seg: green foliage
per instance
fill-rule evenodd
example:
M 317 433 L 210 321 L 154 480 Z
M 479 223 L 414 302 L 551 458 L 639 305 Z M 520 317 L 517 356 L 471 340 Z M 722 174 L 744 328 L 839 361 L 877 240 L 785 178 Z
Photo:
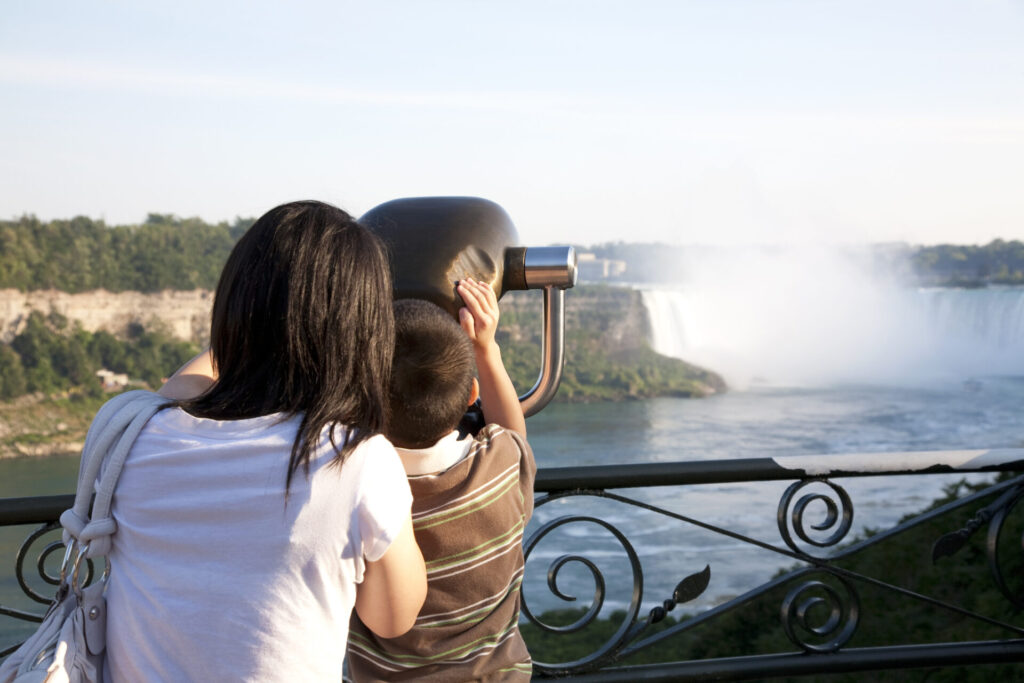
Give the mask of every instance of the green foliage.
M 198 348 L 192 343 L 174 339 L 164 330 L 157 329 L 150 331 L 144 331 L 125 344 L 125 360 L 121 371 L 134 378 L 140 379 L 150 386 L 159 386 L 170 374 L 198 352 Z
M 72 219 L 43 222 L 32 216 L 24 216 L 16 220 L 0 221 L 0 288 L 13 288 L 21 290 L 56 289 L 67 292 L 78 292 L 95 290 L 152 292 L 167 289 L 214 288 L 221 269 L 233 244 L 252 223 L 252 219 L 237 218 L 234 223 L 208 224 L 197 218 L 182 219 L 171 215 L 150 214 L 143 225 L 107 227 L 104 222 L 80 216 Z
M 920 525 L 836 563 L 839 567 L 924 594 L 1009 624 L 1020 625 L 1020 615 L 1000 593 L 989 572 L 984 528 L 973 535 L 959 553 L 932 563 L 931 546 L 942 534 L 962 528 L 967 520 L 995 497 L 990 497 Z M 788 591 L 804 579 L 797 579 L 761 596 L 747 604 L 662 641 L 620 662 L 625 665 L 792 652 L 796 650 L 781 628 L 780 607 Z M 854 580 L 860 603 L 860 622 L 848 648 L 1013 638 L 1013 632 L 868 583 Z M 552 663 L 575 660 L 602 647 L 621 624 L 625 615 L 621 612 L 570 635 L 549 634 L 526 622 L 520 626 L 534 660 Z M 882 671 L 802 677 L 798 681 L 933 681 L 955 683 L 1024 680 L 1021 665 L 995 664 L 963 667 Z M 1003 531 L 1005 565 L 1002 570 L 1013 590 L 1020 591 L 1024 585 L 1024 569 L 1019 546 L 1024 523 L 1018 509 Z M 961 483 L 948 488 L 943 497 L 925 508 L 929 510 L 981 487 Z M 568 623 L 582 615 L 582 611 L 546 613 L 540 618 L 547 623 Z M 836 580 L 817 572 L 811 576 L 833 586 L 840 596 L 846 592 Z M 826 615 L 821 605 L 808 614 L 810 623 L 823 623 Z M 659 630 L 648 628 L 643 638 Z M 690 615 L 682 614 L 678 620 L 685 621 Z M 667 619 L 657 627 L 666 628 Z
M 609 643 L 626 620 L 626 611 L 616 609 L 607 618 L 596 620 L 584 630 L 570 635 L 551 634 L 528 622 L 520 624 L 520 630 L 534 661 L 551 664 L 578 660 L 590 655 Z M 571 624 L 583 617 L 587 608 L 552 610 L 540 615 L 540 621 L 551 626 L 562 626 Z M 665 656 L 665 652 L 656 647 L 644 650 L 629 658 L 627 663 L 631 665 L 656 663 L 674 660 Z M 681 621 L 668 615 L 661 621 L 650 625 L 644 632 L 644 637 L 656 634 L 673 626 Z
M 914 268 L 920 278 L 930 284 L 961 286 L 983 286 L 987 284 L 1000 284 L 1017 285 L 1024 284 L 1024 242 L 997 239 L 984 246 L 940 245 L 918 248 L 911 257 Z
M 165 377 L 199 351 L 194 344 L 177 340 L 161 329 L 146 330 L 139 328 L 133 338 L 121 342 L 107 332 L 88 333 L 77 326 L 71 327 L 65 317 L 54 314 L 44 316 L 38 312 L 31 312 L 23 329 L 9 344 L 0 345 L 0 398 L 7 400 L 29 393 L 51 394 L 75 388 L 84 389 L 88 395 L 99 395 L 100 385 L 95 371 L 105 368 L 128 376 L 152 387 L 159 386 Z
M 27 386 L 25 374 L 20 357 L 7 345 L 0 345 L 0 399 L 9 400 L 27 392 Z

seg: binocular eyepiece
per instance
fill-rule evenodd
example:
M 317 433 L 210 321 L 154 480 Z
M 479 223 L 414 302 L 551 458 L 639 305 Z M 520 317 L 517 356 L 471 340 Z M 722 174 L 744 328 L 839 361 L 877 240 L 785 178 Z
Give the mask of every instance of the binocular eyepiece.
M 549 246 L 547 247 L 510 247 L 506 249 L 503 283 L 506 290 L 538 289 L 553 286 L 563 290 L 575 286 L 577 278 L 577 259 L 574 248 L 569 246 Z
M 389 249 L 395 298 L 417 298 L 432 301 L 456 317 L 463 304 L 456 290 L 459 280 L 470 278 L 490 284 L 499 299 L 508 290 L 544 289 L 544 337 L 540 378 L 532 389 L 520 397 L 524 412 L 529 417 L 547 404 L 557 390 L 564 360 L 564 290 L 573 287 L 577 280 L 577 256 L 570 246 L 518 247 L 518 234 L 508 214 L 496 203 L 476 197 L 419 197 L 393 200 L 372 208 L 359 221 L 383 240 Z

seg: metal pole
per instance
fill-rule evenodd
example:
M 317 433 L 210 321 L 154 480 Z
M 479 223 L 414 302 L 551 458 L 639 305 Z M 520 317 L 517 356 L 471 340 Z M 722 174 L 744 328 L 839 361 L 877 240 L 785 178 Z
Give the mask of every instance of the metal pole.
M 540 374 L 534 386 L 527 392 L 519 397 L 524 415 L 529 417 L 543 409 L 555 395 L 560 384 L 564 363 L 564 290 L 556 285 L 546 285 L 544 289 L 544 311 L 543 315 L 544 333 L 542 340 L 542 361 Z

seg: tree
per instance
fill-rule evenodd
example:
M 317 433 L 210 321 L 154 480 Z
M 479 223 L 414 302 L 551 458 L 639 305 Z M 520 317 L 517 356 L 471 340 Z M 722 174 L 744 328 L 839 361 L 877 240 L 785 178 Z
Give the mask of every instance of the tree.
M 26 391 L 26 381 L 20 358 L 8 345 L 0 345 L 0 399 L 7 400 L 23 395 Z
M 112 291 L 158 291 L 166 289 L 215 288 L 223 264 L 235 242 L 255 220 L 239 217 L 232 223 L 209 224 L 197 218 L 182 219 L 170 214 L 150 214 L 143 224 L 111 227 L 84 216 L 46 222 L 29 215 L 13 221 L 0 221 L 0 286 L 24 290 L 53 288 L 68 292 L 77 292 L 104 289 Z

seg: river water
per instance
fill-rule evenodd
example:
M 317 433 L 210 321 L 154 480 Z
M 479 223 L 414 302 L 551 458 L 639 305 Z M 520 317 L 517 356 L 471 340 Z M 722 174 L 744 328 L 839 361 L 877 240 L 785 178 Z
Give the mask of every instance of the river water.
M 902 291 L 892 298 L 899 313 L 884 312 L 891 328 L 887 333 L 870 318 L 871 306 L 857 306 L 859 326 L 827 329 L 829 319 L 845 320 L 854 314 L 830 316 L 811 306 L 800 323 L 791 317 L 776 321 L 784 330 L 760 329 L 743 321 L 754 312 L 719 300 L 717 315 L 709 297 L 679 288 L 659 288 L 645 293 L 659 350 L 699 360 L 724 373 L 736 390 L 704 399 L 661 399 L 610 404 L 552 405 L 528 421 L 529 437 L 540 467 L 862 452 L 890 452 L 1024 446 L 1024 347 L 1024 314 L 1024 289 Z M 595 513 L 625 532 L 644 563 L 644 605 L 659 604 L 683 576 L 711 565 L 711 584 L 696 606 L 708 606 L 761 584 L 789 560 L 655 514 L 604 501 L 579 499 L 540 507 L 530 528 L 565 513 Z M 580 552 L 599 565 L 608 582 L 608 608 L 620 607 L 628 600 L 630 571 L 620 546 L 608 532 L 590 523 L 571 524 L 539 545 L 531 559 L 525 591 L 533 609 L 586 604 L 594 585 L 589 573 L 579 563 L 567 566 L 559 576 L 559 588 L 581 599 L 569 604 L 554 597 L 544 584 L 548 562 L 567 552 Z M 625 493 L 670 509 L 780 546 L 775 509 L 787 483 L 677 487 Z M 867 478 L 842 481 L 854 502 L 854 535 L 866 527 L 884 527 L 933 500 L 957 475 Z M 77 457 L 0 460 L 0 497 L 73 492 Z M 1 602 L 23 607 L 9 565 L 0 572 Z M 0 530 L 0 550 L 10 557 L 26 530 Z M 885 347 L 897 361 L 871 368 L 870 359 L 886 358 Z M 737 340 L 716 330 L 716 325 L 748 335 Z M 794 371 L 802 354 L 815 371 Z M 832 338 L 833 346 L 810 353 Z M 918 357 L 905 350 L 919 343 Z M 725 352 L 714 357 L 716 339 Z M 771 315 L 758 313 L 768 326 Z

